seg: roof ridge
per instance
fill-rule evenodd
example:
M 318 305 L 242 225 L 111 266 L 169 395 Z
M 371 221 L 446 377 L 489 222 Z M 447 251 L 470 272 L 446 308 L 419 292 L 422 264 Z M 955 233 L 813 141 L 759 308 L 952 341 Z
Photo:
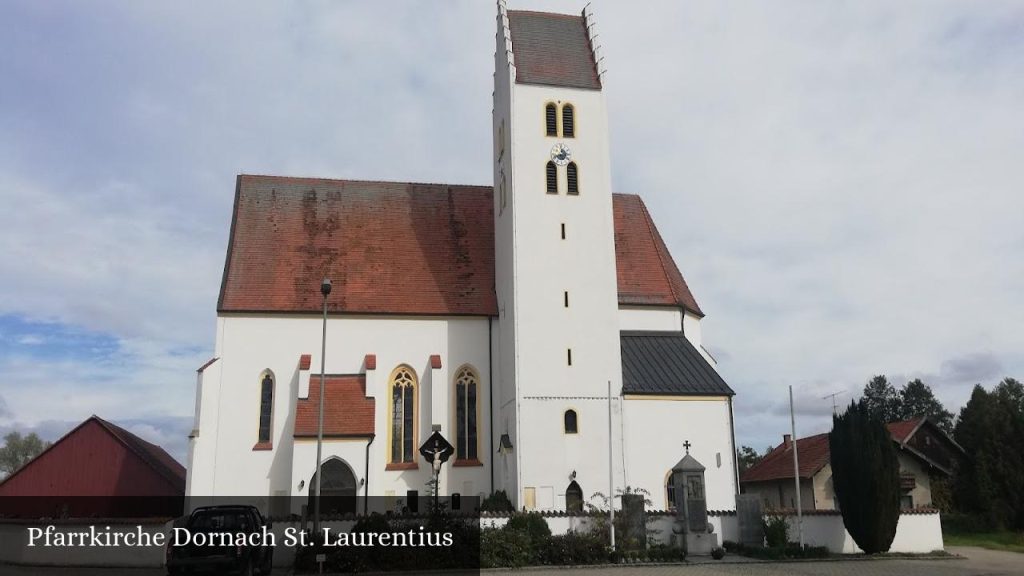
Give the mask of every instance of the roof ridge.
M 330 178 L 310 176 L 293 176 L 269 174 L 261 174 L 239 173 L 238 178 L 269 178 L 282 180 L 301 181 L 317 181 L 337 183 L 341 182 L 361 184 L 387 184 L 402 185 L 425 186 L 440 186 L 464 188 L 485 188 L 493 190 L 493 184 L 454 184 L 442 182 L 409 181 L 387 180 L 356 179 L 352 178 Z

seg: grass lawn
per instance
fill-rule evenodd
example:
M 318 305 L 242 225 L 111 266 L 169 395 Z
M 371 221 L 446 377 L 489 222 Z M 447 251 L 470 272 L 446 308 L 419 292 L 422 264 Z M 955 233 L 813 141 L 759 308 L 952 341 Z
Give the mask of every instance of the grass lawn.
M 976 533 L 944 533 L 944 543 L 948 546 L 975 546 L 989 549 L 1015 552 L 1024 554 L 1024 533 L 1006 531 L 1002 532 Z

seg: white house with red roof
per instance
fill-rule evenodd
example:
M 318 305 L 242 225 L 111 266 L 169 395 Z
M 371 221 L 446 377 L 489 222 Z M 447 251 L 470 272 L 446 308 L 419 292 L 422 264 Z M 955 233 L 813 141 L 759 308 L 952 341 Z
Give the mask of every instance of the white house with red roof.
M 942 479 L 951 477 L 957 459 L 963 454 L 963 449 L 926 416 L 890 423 L 886 425 L 895 443 L 900 470 L 901 504 L 902 509 L 930 508 L 933 504 L 932 481 L 937 478 Z M 757 494 L 766 509 L 794 509 L 796 500 L 793 459 L 793 443 L 790 435 L 786 434 L 781 444 L 769 452 L 757 463 L 742 473 L 740 478 L 743 494 Z M 808 510 L 837 510 L 832 480 L 829 434 L 825 433 L 798 439 L 795 443 L 799 464 L 801 506 Z
M 732 391 L 718 374 L 701 338 L 702 312 L 639 196 L 612 193 L 607 113 L 593 14 L 567 15 L 508 10 L 498 1 L 493 120 L 493 187 L 242 175 L 237 178 L 231 230 L 218 308 L 215 358 L 199 370 L 195 422 L 189 451 L 188 495 L 308 496 L 315 481 L 319 406 L 324 404 L 324 494 L 391 497 L 398 508 L 412 491 L 424 492 L 433 472 L 416 450 L 436 430 L 455 446 L 455 453 L 440 471 L 440 492 L 482 496 L 504 489 L 518 509 L 575 510 L 610 485 L 646 489 L 655 508 L 670 508 L 669 475 L 690 441 L 690 454 L 705 466 L 708 509 L 733 510 L 738 490 L 732 420 Z M 333 281 L 326 303 L 326 354 L 321 358 L 322 278 Z

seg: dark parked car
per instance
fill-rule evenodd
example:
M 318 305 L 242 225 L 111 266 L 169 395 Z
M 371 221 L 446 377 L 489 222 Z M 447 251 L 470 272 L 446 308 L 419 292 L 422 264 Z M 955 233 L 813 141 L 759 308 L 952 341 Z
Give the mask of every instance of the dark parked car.
M 262 515 L 256 507 L 238 505 L 202 507 L 195 509 L 182 525 L 175 524 L 177 528 L 185 528 L 188 532 L 178 531 L 178 538 L 172 533 L 167 549 L 167 571 L 172 576 L 203 573 L 253 575 L 270 575 L 272 566 L 273 546 L 263 539 L 264 529 L 269 532 L 271 524 Z

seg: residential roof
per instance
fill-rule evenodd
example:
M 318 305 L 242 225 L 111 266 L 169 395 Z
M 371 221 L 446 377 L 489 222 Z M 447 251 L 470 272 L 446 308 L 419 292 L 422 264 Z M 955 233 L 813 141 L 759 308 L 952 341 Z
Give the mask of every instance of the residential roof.
M 333 279 L 328 311 L 350 313 L 497 316 L 497 306 L 494 288 L 494 249 L 493 188 L 489 187 L 240 175 L 237 181 L 233 219 L 217 312 L 319 313 L 323 302 L 318 288 L 323 277 Z M 621 304 L 682 307 L 698 315 L 702 314 L 639 196 L 615 194 L 613 200 L 619 300 Z
M 370 437 L 374 435 L 374 415 L 375 399 L 365 397 L 365 375 L 326 375 L 324 386 L 327 400 L 324 405 L 324 437 Z M 294 437 L 317 437 L 318 428 L 320 389 L 320 375 L 310 375 L 309 397 L 305 399 L 300 398 L 297 402 L 294 432 Z
M 623 384 L 623 394 L 676 395 L 734 395 L 733 391 L 709 363 L 681 332 L 622 331 L 620 337 Z
M 758 482 L 793 478 L 793 463 L 789 444 L 783 443 L 776 447 L 759 462 L 741 474 L 741 482 Z M 830 462 L 829 433 L 797 439 L 798 456 L 801 478 L 810 478 Z M 902 448 L 913 434 L 928 420 L 925 416 L 902 421 L 889 423 L 886 426 L 895 442 Z M 928 460 L 927 456 L 913 450 L 916 456 Z
M 591 89 L 601 89 L 601 83 L 591 45 L 585 19 L 581 16 L 529 11 L 508 11 L 508 15 L 517 83 L 536 84 Z
M 757 482 L 784 479 L 792 479 L 794 474 L 791 447 L 787 442 L 779 445 L 770 452 L 759 462 L 741 474 L 741 482 Z M 797 445 L 799 460 L 799 477 L 804 478 L 810 478 L 828 463 L 830 458 L 829 437 L 828 433 L 797 439 Z

